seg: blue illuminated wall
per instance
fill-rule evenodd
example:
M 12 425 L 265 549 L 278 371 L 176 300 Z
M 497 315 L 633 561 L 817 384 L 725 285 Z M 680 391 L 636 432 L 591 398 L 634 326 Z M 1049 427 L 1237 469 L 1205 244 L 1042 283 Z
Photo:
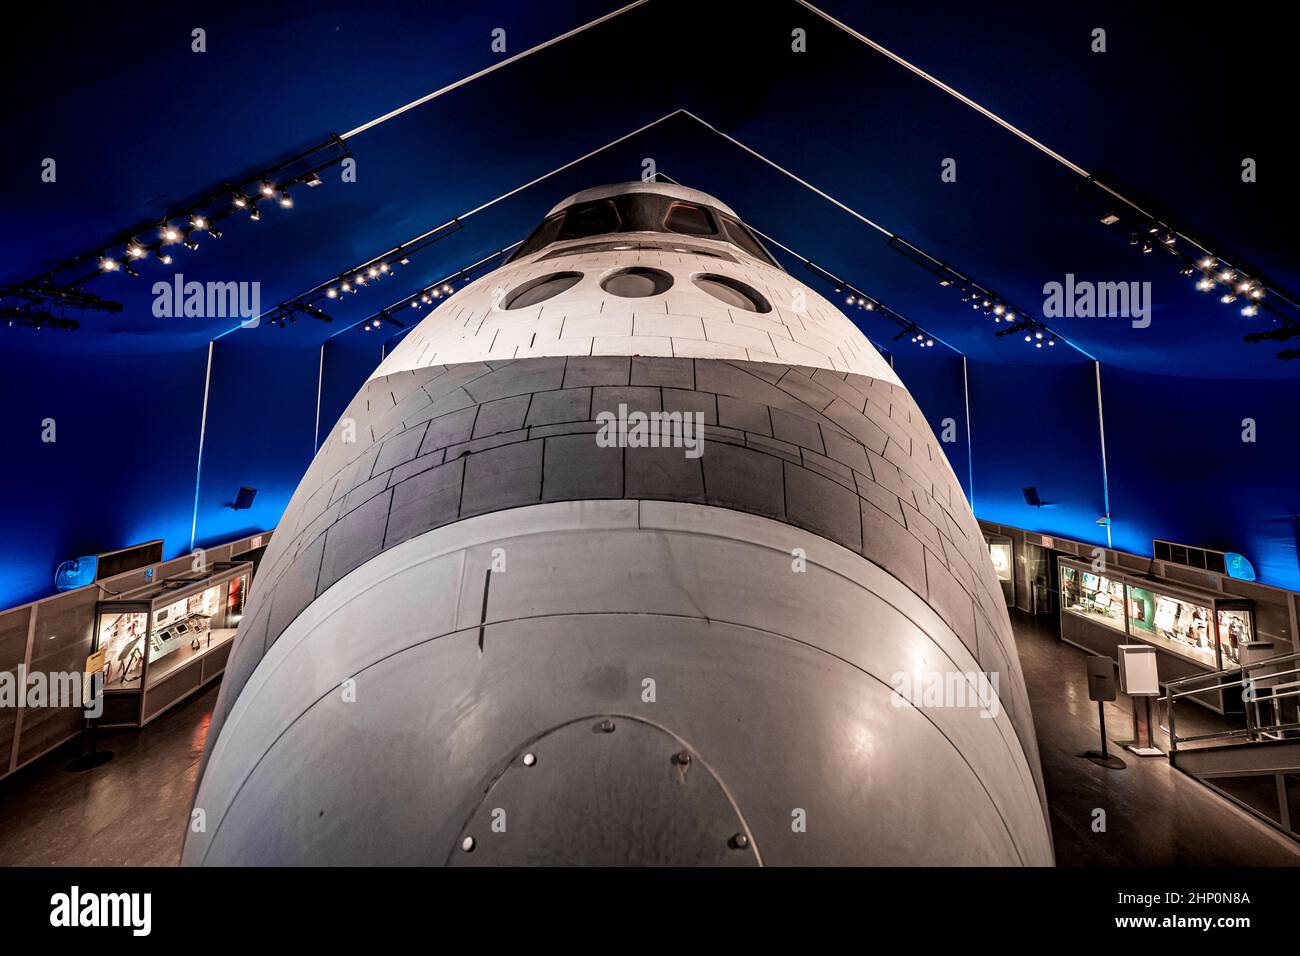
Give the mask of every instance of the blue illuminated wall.
M 322 443 L 357 392 L 380 362 L 383 343 L 378 335 L 355 331 L 334 337 L 326 341 L 320 417 L 320 439 Z
M 1011 365 L 968 362 L 973 445 L 974 504 L 977 516 L 994 522 L 1105 545 L 1105 530 L 1095 520 L 1106 513 L 1093 363 L 1083 360 L 1076 363 L 1044 365 Z M 1033 507 L 1025 504 L 1022 488 L 1034 485 L 1045 506 Z
M 1300 382 L 1281 380 L 1204 380 L 1158 376 L 1103 367 L 1102 377 L 1115 547 L 1149 556 L 1153 537 L 1219 550 L 1241 552 L 1253 563 L 1260 581 L 1300 591 L 1300 571 L 1297 567 L 1296 515 L 1300 513 L 1300 448 L 1295 444 L 1296 417 L 1300 412 Z M 1243 420 L 1255 421 L 1255 442 L 1243 441 Z
M 937 346 L 932 349 L 901 348 L 893 356 L 893 367 L 922 411 L 954 470 L 964 493 L 970 498 L 970 464 L 962 360 L 960 355 Z M 951 442 L 943 440 L 948 436 L 953 437 Z
M 26 349 L 9 345 L 0 352 L 0 429 L 4 466 L 0 473 L 0 608 L 52 594 L 54 571 L 59 561 L 163 537 L 167 559 L 188 549 L 207 348 L 173 352 L 90 354 L 62 351 L 55 347 Z M 43 419 L 54 419 L 55 442 L 42 442 Z M 38 333 L 61 345 L 49 331 Z
M 6 453 L 0 488 L 5 503 L 0 538 L 0 608 L 47 596 L 58 561 L 162 537 L 167 558 L 189 550 L 207 349 L 100 356 L 13 348 L 0 352 L 0 433 Z M 1247 555 L 1264 583 L 1300 590 L 1296 540 L 1300 493 L 1292 418 L 1300 407 L 1300 382 L 1180 379 L 1106 368 L 1102 368 L 1113 545 L 1121 550 L 1150 555 L 1153 536 Z M 1094 522 L 1105 513 L 1094 366 L 1088 361 L 1047 365 L 968 364 L 972 446 L 968 452 L 962 359 L 948 351 L 902 352 L 893 361 L 937 436 L 953 418 L 957 442 L 943 445 L 967 494 L 972 473 L 975 513 L 985 520 L 1105 545 L 1105 529 Z M 215 344 L 195 536 L 199 546 L 274 527 L 313 454 L 320 388 L 320 433 L 323 438 L 380 359 L 380 341 L 358 333 L 340 335 L 320 347 L 266 346 L 254 333 L 234 333 Z M 227 507 L 242 484 L 259 489 L 253 509 L 237 512 Z M 1035 485 L 1048 507 L 1025 506 L 1021 488 Z M 42 420 L 55 419 L 57 442 L 41 442 Z M 1254 419 L 1257 441 L 1242 442 L 1242 420 Z
M 215 343 L 198 505 L 197 545 L 202 546 L 274 526 L 312 458 L 320 361 L 320 347 L 265 347 L 257 339 L 272 332 L 242 330 Z M 252 509 L 237 511 L 228 508 L 241 485 L 258 489 Z

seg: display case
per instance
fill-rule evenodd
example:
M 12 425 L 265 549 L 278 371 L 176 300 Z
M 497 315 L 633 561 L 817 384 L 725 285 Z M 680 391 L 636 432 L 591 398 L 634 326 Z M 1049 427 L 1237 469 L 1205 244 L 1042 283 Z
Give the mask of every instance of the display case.
M 252 566 L 251 562 L 223 563 L 151 584 L 97 604 L 93 651 L 104 650 L 104 710 L 101 727 L 141 726 L 222 673 L 246 602 Z
M 1119 644 L 1143 642 L 1155 647 L 1161 683 L 1210 671 L 1227 670 L 1240 666 L 1244 645 L 1254 639 L 1255 629 L 1253 602 L 1213 592 L 1198 592 L 1178 584 L 1108 570 L 1101 574 L 1090 565 L 1059 558 L 1062 639 L 1091 652 L 1116 658 Z M 1240 701 L 1231 701 L 1216 693 L 1193 698 L 1215 710 L 1240 709 Z
M 1068 565 L 1061 565 L 1061 604 L 1064 612 L 1085 617 L 1093 621 L 1121 632 L 1125 632 L 1124 593 L 1124 582 Z
M 1003 536 L 986 535 L 985 539 L 993 566 L 1006 603 L 1009 608 L 1016 606 L 1013 558 L 1014 552 L 1012 538 Z

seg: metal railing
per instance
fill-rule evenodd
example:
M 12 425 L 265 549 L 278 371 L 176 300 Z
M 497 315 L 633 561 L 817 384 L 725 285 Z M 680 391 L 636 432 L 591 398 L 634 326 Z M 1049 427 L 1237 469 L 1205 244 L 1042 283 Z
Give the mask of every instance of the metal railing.
M 1213 740 L 1226 743 L 1300 738 L 1300 719 L 1286 719 L 1291 708 L 1284 702 L 1288 699 L 1300 697 L 1300 651 L 1249 663 L 1231 672 L 1214 672 L 1183 678 L 1165 683 L 1166 693 L 1162 699 L 1167 713 L 1170 758 L 1174 757 L 1180 744 Z M 1176 729 L 1176 704 L 1179 699 L 1241 687 L 1246 727 L 1185 737 L 1178 736 Z

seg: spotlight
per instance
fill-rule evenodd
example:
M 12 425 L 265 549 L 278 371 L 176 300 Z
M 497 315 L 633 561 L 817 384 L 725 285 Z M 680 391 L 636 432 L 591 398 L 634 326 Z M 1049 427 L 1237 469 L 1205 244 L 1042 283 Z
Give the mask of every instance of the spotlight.
M 99 261 L 99 267 L 101 271 L 107 272 L 116 271 L 119 267 L 118 262 L 111 257 L 105 255 L 101 255 Z
M 1113 212 L 1109 212 L 1101 218 L 1100 222 L 1105 225 L 1111 225 L 1119 221 L 1119 216 Z
M 1217 263 L 1213 257 L 1207 256 L 1201 260 L 1198 264 L 1200 268 L 1208 270 L 1213 268 Z
M 869 311 L 873 311 L 875 307 L 874 303 L 870 302 L 867 302 L 865 308 Z
M 377 318 L 372 321 L 372 326 L 377 329 L 380 327 L 381 323 L 380 319 Z
M 1040 331 L 1035 333 L 1034 333 L 1036 339 L 1040 339 L 1040 341 L 1043 337 L 1043 333 Z
M 1054 346 L 1056 343 L 1056 339 L 1052 338 L 1047 341 L 1048 346 Z
M 999 304 L 994 307 L 993 311 L 995 315 L 1000 316 L 1005 312 L 1004 306 Z
M 1220 301 L 1225 304 L 1229 304 L 1235 301 L 1236 296 L 1231 294 L 1226 294 L 1221 297 Z
M 1149 242 L 1143 244 L 1141 250 L 1143 254 L 1147 254 L 1151 252 L 1153 248 Z
M 165 253 L 161 253 L 158 257 L 159 262 L 165 265 L 170 265 L 173 261 L 173 257 L 169 254 Z
M 1196 284 L 1196 288 L 1201 291 L 1209 291 L 1213 289 L 1215 284 L 1214 281 L 1207 277 L 1198 280 Z
M 332 287 L 327 290 L 326 295 L 330 299 L 337 298 L 339 293 L 335 288 Z
M 367 270 L 367 275 L 372 278 L 376 278 L 379 274 L 379 271 L 376 267 L 372 266 Z
M 250 209 L 249 218 L 254 221 L 261 220 L 260 211 L 255 201 L 250 201 L 249 203 Z
M 946 287 L 951 285 L 951 281 L 946 278 L 942 278 L 939 283 L 941 287 Z
M 343 281 L 340 286 L 341 291 L 348 292 L 353 291 L 351 284 L 347 281 Z
M 137 259 L 145 257 L 147 255 L 147 251 L 143 246 L 133 243 L 127 246 L 127 254 L 132 259 Z
M 161 232 L 162 241 L 170 243 L 174 243 L 180 240 L 182 234 L 175 227 L 168 225 L 163 228 Z
M 404 256 L 399 261 L 402 266 L 409 265 L 410 261 L 409 258 Z
M 1234 274 L 1229 270 L 1225 270 L 1220 272 L 1217 277 L 1218 281 L 1225 283 L 1230 283 L 1234 278 Z
M 1028 342 L 1032 341 L 1032 336 L 1027 334 L 1024 339 L 1027 343 Z
M 207 219 L 201 215 L 195 214 L 190 217 L 190 224 L 193 229 L 204 230 L 208 228 L 209 224 Z
M 275 194 L 275 186 L 268 180 L 263 180 L 260 185 L 260 191 L 263 196 L 270 197 Z
M 318 173 L 313 171 L 305 181 L 305 185 L 312 188 L 322 185 L 322 181 Z
M 196 251 L 199 246 L 198 242 L 193 240 L 188 232 L 185 235 L 183 245 L 191 251 Z
M 1251 304 L 1242 308 L 1241 313 L 1243 316 L 1252 317 L 1258 313 L 1258 306 Z
M 283 208 L 292 208 L 293 204 L 292 198 L 287 190 L 284 190 L 279 197 L 279 205 Z
M 444 284 L 442 287 L 443 292 L 447 294 L 452 294 L 453 290 L 449 284 Z
M 232 202 L 235 207 L 241 209 L 246 208 L 249 204 L 249 199 L 241 192 L 233 194 Z

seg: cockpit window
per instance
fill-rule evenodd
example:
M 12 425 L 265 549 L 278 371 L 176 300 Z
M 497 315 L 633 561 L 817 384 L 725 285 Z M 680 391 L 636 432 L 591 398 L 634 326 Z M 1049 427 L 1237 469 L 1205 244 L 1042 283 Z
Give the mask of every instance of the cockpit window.
M 698 236 L 707 236 L 716 234 L 717 230 L 709 211 L 698 205 L 682 202 L 672 202 L 668 209 L 664 222 L 668 231 L 682 234 Z
M 771 262 L 770 256 L 746 226 L 730 217 L 721 214 L 720 219 L 723 224 L 728 240 L 755 257 Z
M 565 211 L 564 220 L 558 239 L 563 240 L 591 237 L 620 231 L 622 219 L 613 199 L 603 199 L 575 205 Z
M 519 247 L 508 262 L 527 256 L 555 242 L 628 232 L 646 232 L 711 237 L 727 241 L 749 254 L 772 265 L 777 264 L 748 229 L 736 219 L 705 206 L 652 193 L 631 193 L 577 204 L 546 219 Z

